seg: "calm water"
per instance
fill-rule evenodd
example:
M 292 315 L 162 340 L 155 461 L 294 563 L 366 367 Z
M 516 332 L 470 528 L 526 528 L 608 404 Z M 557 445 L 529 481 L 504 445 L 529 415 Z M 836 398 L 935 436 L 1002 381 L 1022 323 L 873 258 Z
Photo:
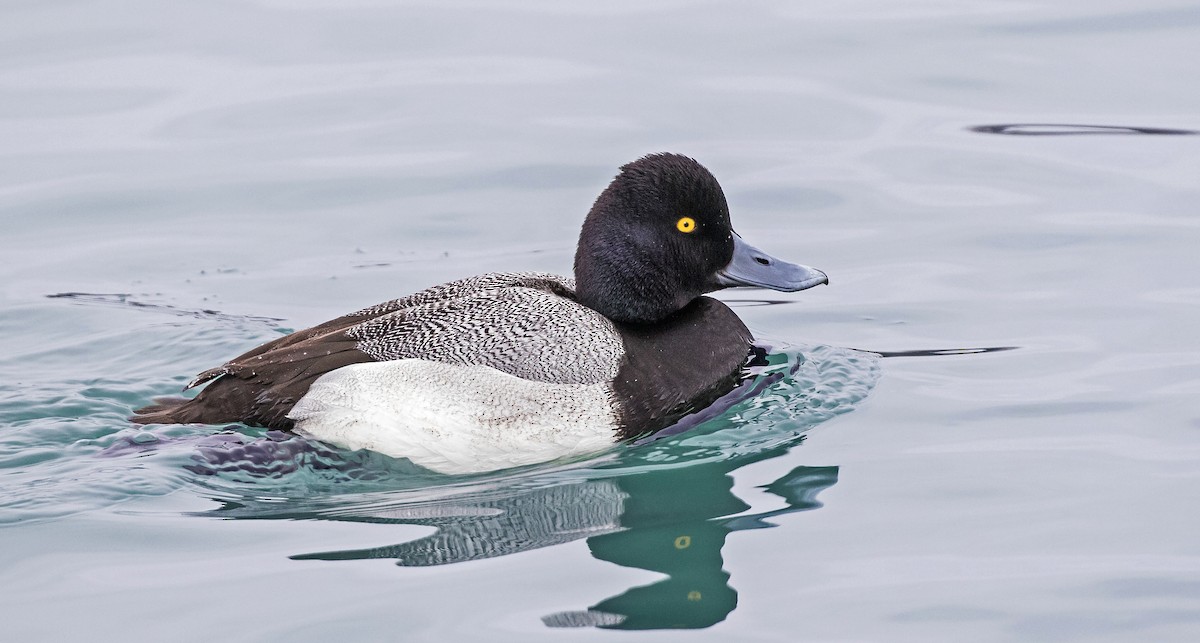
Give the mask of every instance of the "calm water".
M 0 640 L 309 640 L 1200 641 L 1200 136 L 1097 126 L 1200 131 L 1200 11 L 1194 3 L 1105 1 L 1056 6 L 985 1 L 795 3 L 609 2 L 587 8 L 537 1 L 405 3 L 323 0 L 198 3 L 10 1 L 0 8 Z M 474 477 L 436 477 L 397 461 L 243 427 L 131 427 L 123 418 L 154 396 L 172 393 L 194 374 L 278 334 L 453 278 L 494 270 L 568 271 L 581 218 L 620 163 L 663 149 L 696 156 L 724 183 L 737 229 L 766 251 L 828 271 L 833 285 L 793 295 L 752 290 L 721 294 L 772 349 L 741 393 L 689 431 L 584 459 Z

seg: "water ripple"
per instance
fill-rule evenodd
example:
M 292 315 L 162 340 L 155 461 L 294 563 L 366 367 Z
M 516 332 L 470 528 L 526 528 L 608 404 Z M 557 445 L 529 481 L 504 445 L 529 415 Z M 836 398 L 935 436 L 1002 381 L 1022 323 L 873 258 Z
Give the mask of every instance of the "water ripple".
M 74 394 L 51 394 L 43 385 L 0 404 L 0 417 L 9 427 L 0 440 L 0 470 L 4 471 L 0 523 L 42 519 L 123 502 L 138 495 L 161 495 L 188 486 L 237 511 L 224 515 L 250 518 L 295 515 L 330 517 L 397 511 L 408 503 L 452 499 L 456 502 L 472 494 L 590 482 L 660 469 L 720 462 L 743 464 L 782 454 L 812 428 L 851 409 L 868 395 L 879 375 L 877 355 L 822 345 L 762 352 L 742 385 L 712 406 L 681 421 L 680 425 L 648 439 L 593 456 L 476 476 L 445 476 L 424 471 L 408 462 L 365 451 L 348 452 L 285 433 L 234 425 L 214 434 L 210 428 L 193 426 L 131 427 L 124 418 L 145 392 L 132 383 L 118 380 L 65 384 Z

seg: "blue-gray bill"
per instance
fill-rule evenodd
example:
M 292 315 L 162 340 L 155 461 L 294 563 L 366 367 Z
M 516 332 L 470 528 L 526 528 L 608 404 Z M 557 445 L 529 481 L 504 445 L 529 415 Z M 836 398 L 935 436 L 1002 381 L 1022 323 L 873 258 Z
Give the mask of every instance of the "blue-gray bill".
M 775 258 L 743 241 L 740 236 L 734 234 L 734 254 L 728 265 L 717 273 L 717 283 L 723 287 L 747 286 L 768 288 L 786 292 L 800 291 L 822 284 L 828 284 L 828 276 L 818 269 L 802 265 L 789 263 Z

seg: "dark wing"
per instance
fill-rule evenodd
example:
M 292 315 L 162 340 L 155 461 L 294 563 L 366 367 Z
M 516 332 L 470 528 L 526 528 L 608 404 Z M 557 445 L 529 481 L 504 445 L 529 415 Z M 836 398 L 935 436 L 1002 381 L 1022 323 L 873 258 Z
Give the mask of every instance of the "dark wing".
M 621 353 L 621 341 L 607 319 L 568 298 L 569 282 L 547 274 L 496 274 L 454 282 L 347 315 L 259 346 L 222 366 L 200 374 L 188 387 L 211 382 L 195 399 L 175 398 L 140 409 L 132 419 L 140 423 L 215 423 L 238 422 L 288 430 L 293 425 L 286 415 L 320 375 L 355 363 L 417 358 L 449 363 L 487 365 L 523 378 L 552 382 L 591 383 L 615 376 Z M 581 336 L 587 349 L 579 350 Z
M 346 336 L 345 331 L 336 328 L 323 334 L 315 334 L 304 330 L 305 338 L 288 342 L 271 342 L 216 369 L 208 370 L 196 379 L 213 381 L 194 399 L 178 398 L 158 399 L 155 404 L 139 409 L 131 419 L 137 423 L 183 424 L 188 423 L 215 424 L 234 422 L 289 430 L 293 425 L 286 415 L 314 381 L 323 374 L 351 364 L 374 360 L 356 348 L 357 341 Z
M 244 364 L 265 354 L 315 339 L 336 331 L 342 331 L 400 310 L 443 302 L 483 292 L 513 287 L 520 287 L 538 289 L 564 296 L 573 297 L 573 282 L 569 279 L 546 273 L 489 273 L 431 287 L 408 296 L 388 301 L 336 318 L 313 327 L 292 333 L 261 345 L 219 366 L 200 373 L 184 387 L 185 391 L 229 373 L 237 364 Z M 378 359 L 399 359 L 394 357 Z

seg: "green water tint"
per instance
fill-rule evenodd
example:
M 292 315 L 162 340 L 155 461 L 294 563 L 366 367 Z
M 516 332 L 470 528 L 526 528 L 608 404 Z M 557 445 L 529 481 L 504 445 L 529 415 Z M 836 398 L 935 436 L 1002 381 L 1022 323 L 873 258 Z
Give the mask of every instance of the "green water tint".
M 742 388 L 743 396 L 718 415 L 680 434 L 619 448 L 594 460 L 466 478 L 441 478 L 442 484 L 412 489 L 369 491 L 373 483 L 343 481 L 358 492 L 290 496 L 304 486 L 321 487 L 330 479 L 313 470 L 239 485 L 225 473 L 206 481 L 223 507 L 202 515 L 248 519 L 315 519 L 431 526 L 437 532 L 412 541 L 364 549 L 292 555 L 297 560 L 393 559 L 401 566 L 445 565 L 508 555 L 586 538 L 591 554 L 599 560 L 667 575 L 662 581 L 633 588 L 587 607 L 547 615 L 542 619 L 548 627 L 590 626 L 621 629 L 703 628 L 724 620 L 738 603 L 721 552 L 729 533 L 771 527 L 770 517 L 817 508 L 816 494 L 837 482 L 837 467 L 797 467 L 762 488 L 783 500 L 785 507 L 756 512 L 733 492 L 732 472 L 747 465 L 783 455 L 802 441 L 804 432 L 832 417 L 850 410 L 869 393 L 879 375 L 877 358 L 869 354 L 824 346 L 772 352 Z M 431 478 L 412 475 L 409 482 Z

